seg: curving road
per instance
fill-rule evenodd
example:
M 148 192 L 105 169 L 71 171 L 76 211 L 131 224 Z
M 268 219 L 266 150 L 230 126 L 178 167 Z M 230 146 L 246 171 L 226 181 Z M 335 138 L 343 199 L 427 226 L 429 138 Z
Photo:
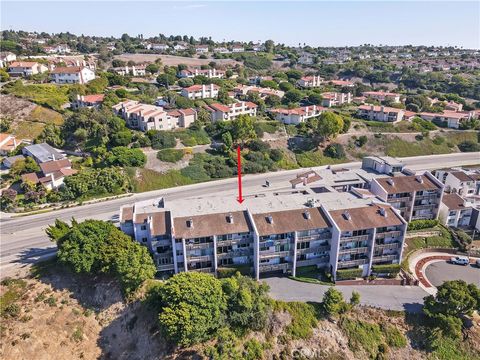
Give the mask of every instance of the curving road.
M 45 213 L 26 216 L 14 217 L 8 214 L 1 214 L 0 223 L 0 277 L 9 276 L 18 268 L 25 264 L 36 261 L 40 257 L 48 256 L 55 252 L 55 247 L 47 238 L 44 231 L 46 227 L 54 222 L 56 218 L 64 220 L 69 220 L 73 217 L 80 221 L 89 218 L 103 220 L 117 220 L 119 207 L 137 201 L 150 199 L 161 196 L 168 200 L 212 195 L 225 197 L 225 201 L 235 201 L 237 185 L 235 178 L 222 180 L 136 194 L 128 197 L 70 208 L 57 210 Z M 429 170 L 437 168 L 480 164 L 480 153 L 462 153 L 426 156 L 403 158 L 402 160 L 411 170 Z M 257 175 L 247 175 L 243 177 L 244 194 L 247 195 L 266 191 L 262 186 L 267 178 L 272 183 L 268 191 L 290 188 L 289 180 L 302 170 L 297 169 Z M 361 162 L 353 162 L 340 165 L 337 165 L 345 168 L 356 169 L 361 167 Z M 313 169 L 324 169 L 324 166 Z

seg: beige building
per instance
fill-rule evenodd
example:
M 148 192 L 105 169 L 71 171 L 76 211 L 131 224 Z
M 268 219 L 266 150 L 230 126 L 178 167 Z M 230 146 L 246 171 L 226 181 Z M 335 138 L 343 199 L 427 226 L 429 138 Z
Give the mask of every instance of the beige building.
M 15 61 L 10 63 L 8 67 L 8 71 L 9 75 L 13 77 L 17 76 L 24 77 L 30 76 L 45 72 L 49 69 L 45 65 L 35 62 L 19 61 Z
M 213 103 L 205 107 L 211 114 L 211 119 L 213 122 L 220 121 L 228 121 L 236 119 L 238 116 L 242 115 L 257 116 L 257 104 L 250 102 L 237 102 L 232 104 L 228 105 L 217 103 Z

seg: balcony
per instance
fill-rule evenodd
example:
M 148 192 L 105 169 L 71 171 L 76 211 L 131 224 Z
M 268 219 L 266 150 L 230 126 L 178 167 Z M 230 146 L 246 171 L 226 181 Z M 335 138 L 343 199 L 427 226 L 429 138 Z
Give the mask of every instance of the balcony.
M 432 200 L 437 199 L 437 194 L 435 193 L 433 194 L 416 195 L 415 198 L 417 200 Z
M 376 239 L 383 239 L 387 237 L 397 237 L 401 236 L 401 232 L 399 231 L 386 231 L 388 232 L 377 233 L 376 235 Z
M 217 246 L 229 246 L 239 244 L 248 244 L 253 243 L 253 240 L 249 239 L 237 238 L 236 239 L 222 240 L 217 240 Z
M 357 267 L 361 265 L 368 264 L 369 260 L 367 259 L 357 259 L 359 260 L 343 261 L 339 261 L 338 264 L 338 268 L 340 269 L 353 267 Z
M 188 270 L 190 271 L 194 271 L 206 273 L 210 273 L 212 272 L 212 268 L 210 267 L 206 267 L 208 268 L 201 268 L 195 269 L 193 268 Z
M 387 202 L 400 202 L 404 201 L 406 202 L 411 200 L 411 196 L 407 196 L 405 197 L 391 197 L 387 198 Z
M 369 248 L 367 247 L 358 247 L 356 248 L 349 248 L 341 249 L 340 247 L 339 253 L 344 255 L 347 254 L 358 254 L 369 253 Z
M 157 271 L 167 271 L 174 270 L 174 264 L 164 264 L 162 265 L 158 265 L 157 267 Z
M 221 253 L 217 254 L 217 258 L 220 259 L 231 258 L 243 256 L 251 256 L 253 253 L 252 249 L 235 249 L 237 250 L 233 250 L 226 253 Z
M 269 239 L 263 240 L 258 243 L 263 244 L 267 243 L 272 243 L 272 245 L 270 246 L 281 245 L 291 243 L 293 242 L 293 238 L 287 238 L 283 239 Z
M 186 244 L 186 249 L 188 250 L 199 249 L 203 249 L 208 248 L 213 246 L 213 241 L 208 243 L 192 244 Z
M 392 242 L 394 243 L 376 244 L 375 245 L 375 249 L 399 249 L 400 247 L 400 243 L 398 242 Z
M 317 257 L 319 258 L 315 258 L 306 260 L 297 260 L 296 265 L 297 267 L 308 266 L 324 264 L 328 263 L 329 259 L 329 257 Z
M 309 248 L 301 249 L 297 249 L 297 254 L 308 254 L 318 252 L 323 252 L 328 251 L 330 250 L 330 246 L 326 245 L 327 246 L 317 246 Z
M 437 204 L 422 204 L 418 205 L 414 205 L 413 208 L 415 210 L 428 209 L 432 208 L 436 208 Z
M 269 252 L 262 252 L 261 250 L 260 254 L 260 258 L 263 259 L 273 258 L 280 257 L 284 257 L 289 256 L 291 255 L 291 251 L 287 251 Z
M 288 263 L 284 263 L 280 264 L 260 264 L 259 268 L 259 272 L 263 272 L 280 271 L 286 271 L 292 268 L 292 264 Z
M 365 241 L 369 240 L 370 236 L 368 233 L 367 235 L 353 236 L 344 236 L 340 238 L 340 242 L 346 242 L 361 241 Z
M 298 236 L 297 241 L 298 242 L 307 242 L 317 240 L 327 240 L 331 239 L 331 234 L 313 234 L 315 235 L 302 236 Z
M 212 261 L 213 259 L 213 255 L 206 255 L 200 256 L 190 255 L 186 257 L 189 262 L 197 262 Z
M 372 262 L 373 264 L 377 263 L 388 262 L 399 259 L 399 255 L 398 254 L 394 254 L 392 255 L 386 255 L 378 256 L 374 256 Z
M 421 215 L 413 215 L 411 219 L 412 220 L 430 220 L 435 218 L 434 214 L 423 214 Z

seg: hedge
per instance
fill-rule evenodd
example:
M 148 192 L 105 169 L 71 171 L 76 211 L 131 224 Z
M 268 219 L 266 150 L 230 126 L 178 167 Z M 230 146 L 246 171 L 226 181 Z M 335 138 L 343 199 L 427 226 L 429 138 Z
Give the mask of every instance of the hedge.
M 363 271 L 363 269 L 340 269 L 342 270 L 337 270 L 336 275 L 336 281 L 341 280 L 354 279 L 360 277 L 362 277 Z
M 400 264 L 388 264 L 386 265 L 378 265 L 372 266 L 372 272 L 378 274 L 387 274 L 389 278 L 390 277 L 394 277 L 399 273 L 400 269 Z
M 411 221 L 408 225 L 408 230 L 419 230 L 423 229 L 432 228 L 438 225 L 439 223 L 439 221 L 435 219 L 433 220 L 415 220 Z
M 251 267 L 248 265 L 236 265 L 229 267 L 218 268 L 217 271 L 217 277 L 220 278 L 226 278 L 234 276 L 237 272 L 238 272 L 243 275 L 251 275 L 252 273 Z

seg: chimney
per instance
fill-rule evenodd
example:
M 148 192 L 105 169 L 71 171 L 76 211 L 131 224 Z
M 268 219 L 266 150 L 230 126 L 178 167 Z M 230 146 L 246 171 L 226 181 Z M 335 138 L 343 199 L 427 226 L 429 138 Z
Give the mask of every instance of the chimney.
M 388 217 L 388 213 L 387 213 L 385 208 L 381 207 L 380 208 L 380 213 L 383 217 L 387 218 L 385 217 Z
M 392 178 L 388 178 L 387 181 L 388 184 L 392 186 L 394 186 L 394 180 Z
M 186 223 L 187 227 L 189 228 L 193 228 L 193 218 L 192 220 L 191 218 L 187 220 Z
M 52 161 L 55 161 L 55 154 L 52 153 Z
M 227 217 L 227 221 L 228 223 L 233 224 L 234 222 L 233 216 L 230 212 Z
M 419 176 L 416 176 L 416 181 L 420 182 L 418 183 L 423 183 L 423 177 L 421 175 L 417 175 Z
M 343 217 L 347 220 L 351 220 L 351 216 L 349 212 L 346 210 L 343 212 Z
M 307 209 L 303 214 L 305 218 L 305 219 L 309 220 L 311 219 L 311 215 L 309 211 Z
M 268 215 L 267 217 L 267 221 L 269 224 L 273 224 L 273 219 L 271 215 Z
M 215 84 L 210 84 L 210 97 L 213 97 L 214 85 Z
M 385 107 L 382 105 L 381 108 L 381 112 L 384 112 Z

